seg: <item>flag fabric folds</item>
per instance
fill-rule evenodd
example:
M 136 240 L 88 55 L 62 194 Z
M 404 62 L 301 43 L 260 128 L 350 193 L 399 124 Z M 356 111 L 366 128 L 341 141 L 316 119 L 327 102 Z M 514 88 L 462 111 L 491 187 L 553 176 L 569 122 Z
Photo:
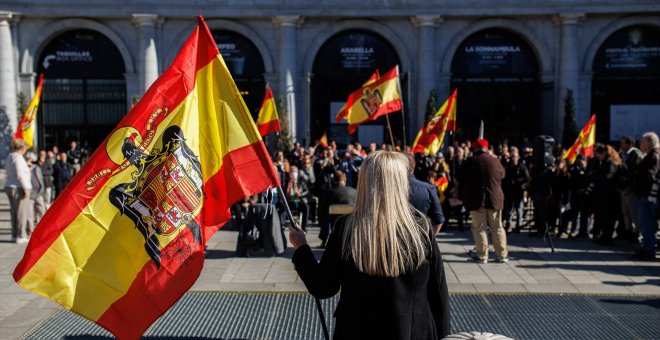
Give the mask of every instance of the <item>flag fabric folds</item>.
M 444 194 L 448 186 L 448 179 L 446 175 L 447 174 L 443 174 L 433 182 L 438 191 L 438 194 L 440 202 L 442 203 L 445 201 L 446 197 Z
M 349 123 L 348 132 L 351 134 L 355 133 L 357 126 L 365 122 L 374 120 L 383 115 L 393 112 L 398 111 L 402 109 L 402 101 L 399 86 L 399 75 L 398 66 L 396 66 L 372 82 L 370 82 L 377 74 L 375 74 L 358 90 L 349 95 L 345 108 L 345 113 L 343 109 L 337 114 L 337 121 L 344 119 Z
M 424 153 L 430 155 L 435 155 L 442 145 L 446 131 L 456 131 L 456 110 L 457 88 L 448 98 L 427 124 L 420 129 L 415 139 L 411 152 L 416 153 Z
M 280 184 L 258 131 L 203 19 L 198 16 L 199 24 L 184 44 L 172 64 L 153 84 L 140 101 L 118 125 L 76 175 L 43 218 L 33 234 L 23 257 L 15 269 L 13 277 L 22 287 L 49 298 L 109 330 L 120 339 L 138 339 L 151 324 L 180 298 L 194 283 L 202 270 L 205 243 L 230 217 L 229 206 L 239 200 Z
M 276 104 L 274 100 L 271 88 L 268 86 L 266 90 L 266 94 L 261 107 L 259 111 L 257 122 L 258 129 L 261 136 L 267 135 L 268 133 L 277 132 L 281 130 L 280 126 L 279 117 L 277 111 Z
M 17 127 L 14 137 L 16 139 L 23 139 L 26 143 L 29 149 L 33 146 L 34 136 L 34 122 L 38 110 L 43 84 L 43 74 L 40 74 L 39 77 L 38 84 L 33 97 L 26 109 Z
M 319 144 L 324 148 L 327 148 L 328 146 L 328 144 L 327 131 L 326 131 L 319 140 Z
M 363 89 L 374 83 L 374 82 L 380 78 L 380 75 L 379 70 L 376 70 L 374 74 L 357 90 L 352 93 L 349 97 L 354 95 L 358 97 L 362 95 L 363 93 Z M 349 114 L 347 103 L 342 106 L 342 107 L 337 114 L 336 118 L 336 122 L 339 123 Z
M 596 115 L 594 114 L 586 124 L 580 132 L 573 146 L 570 147 L 564 154 L 561 158 L 569 159 L 572 164 L 579 154 L 583 155 L 586 157 L 593 157 L 593 150 L 595 143 Z

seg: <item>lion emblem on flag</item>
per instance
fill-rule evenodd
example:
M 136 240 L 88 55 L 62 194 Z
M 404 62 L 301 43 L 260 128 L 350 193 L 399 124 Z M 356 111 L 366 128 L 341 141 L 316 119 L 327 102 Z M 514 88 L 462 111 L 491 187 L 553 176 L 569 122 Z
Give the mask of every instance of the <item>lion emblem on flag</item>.
M 112 188 L 109 195 L 112 203 L 124 215 L 131 219 L 145 240 L 145 250 L 159 269 L 162 256 L 168 257 L 168 253 L 162 254 L 158 236 L 169 236 L 182 228 L 188 228 L 194 241 L 201 245 L 201 232 L 199 224 L 194 220 L 194 215 L 201 205 L 203 197 L 203 182 L 200 164 L 198 159 L 187 145 L 182 130 L 177 126 L 169 126 L 162 135 L 162 150 L 155 149 L 148 155 L 136 145 L 136 133 L 124 139 L 121 151 L 126 160 L 138 170 L 132 174 L 133 182 L 120 184 Z

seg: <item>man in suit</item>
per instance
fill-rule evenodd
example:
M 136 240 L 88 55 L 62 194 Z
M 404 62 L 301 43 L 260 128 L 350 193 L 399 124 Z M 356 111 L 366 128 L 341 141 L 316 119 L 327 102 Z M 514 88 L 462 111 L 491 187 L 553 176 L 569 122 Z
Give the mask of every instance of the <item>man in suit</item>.
M 477 139 L 473 144 L 473 157 L 469 158 L 462 164 L 458 179 L 460 195 L 465 207 L 470 213 L 472 221 L 472 231 L 476 244 L 475 251 L 470 254 L 473 261 L 486 264 L 488 260 L 488 239 L 486 231 L 489 226 L 491 233 L 496 254 L 496 261 L 501 262 L 508 262 L 508 255 L 506 233 L 502 224 L 502 213 L 504 202 L 504 196 L 501 183 L 505 175 L 505 171 L 498 159 L 488 153 L 488 142 L 484 139 Z
M 415 178 L 414 174 L 416 166 L 416 159 L 412 154 L 406 153 L 409 163 L 408 171 L 409 179 L 410 202 L 415 208 L 429 217 L 434 230 L 434 234 L 438 234 L 445 220 L 440 204 L 436 188 L 430 184 L 419 180 Z
M 61 152 L 59 159 L 53 168 L 54 170 L 54 184 L 56 192 L 56 198 L 61 193 L 64 188 L 72 178 L 73 169 L 67 158 L 68 157 L 66 152 Z
M 330 218 L 329 211 L 329 207 L 334 204 L 354 204 L 356 197 L 356 189 L 350 186 L 347 186 L 347 175 L 341 170 L 336 170 L 333 177 L 335 184 L 333 188 L 324 191 L 320 198 L 319 209 L 319 216 L 320 232 L 319 237 L 323 242 L 320 248 L 324 248 L 329 234 L 331 230 L 331 226 L 334 221 Z

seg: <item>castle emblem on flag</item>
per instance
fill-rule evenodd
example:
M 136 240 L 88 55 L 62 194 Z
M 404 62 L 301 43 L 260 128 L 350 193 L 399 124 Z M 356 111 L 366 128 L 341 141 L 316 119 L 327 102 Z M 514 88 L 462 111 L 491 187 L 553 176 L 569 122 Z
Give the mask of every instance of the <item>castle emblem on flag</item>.
M 182 227 L 189 228 L 195 242 L 201 245 L 201 234 L 200 227 L 194 219 L 194 215 L 201 206 L 203 195 L 203 182 L 200 164 L 198 158 L 188 146 L 181 130 L 178 126 L 169 126 L 162 135 L 162 150 L 154 149 L 150 154 L 146 154 L 135 141 L 137 133 L 125 138 L 121 151 L 126 160 L 137 169 L 133 176 L 134 182 L 120 184 L 110 190 L 110 200 L 124 215 L 131 219 L 145 239 L 145 249 L 147 253 L 160 269 L 161 256 L 176 258 L 176 254 L 165 253 L 161 254 L 159 236 L 170 236 Z M 177 242 L 188 246 L 192 245 L 177 237 Z
M 377 112 L 379 108 L 383 102 L 381 92 L 377 89 L 372 91 L 368 88 L 364 89 L 365 98 L 361 99 L 361 103 L 368 114 L 370 116 Z

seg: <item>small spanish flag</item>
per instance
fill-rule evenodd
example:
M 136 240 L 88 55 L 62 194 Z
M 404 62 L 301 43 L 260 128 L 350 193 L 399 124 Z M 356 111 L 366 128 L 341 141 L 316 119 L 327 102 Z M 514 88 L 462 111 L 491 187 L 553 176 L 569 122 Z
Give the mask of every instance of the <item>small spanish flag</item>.
M 12 275 L 20 286 L 52 300 L 109 330 L 119 339 L 138 339 L 153 322 L 170 308 L 195 282 L 203 267 L 205 245 L 209 238 L 230 219 L 230 205 L 280 183 L 258 131 L 205 22 L 200 15 L 198 25 L 182 47 L 172 64 L 154 83 L 135 107 L 121 121 L 75 176 L 43 218 L 33 234 L 23 257 Z
M 14 135 L 14 139 L 23 139 L 26 143 L 29 148 L 33 146 L 34 136 L 34 122 L 38 110 L 43 84 L 43 74 L 40 74 L 39 77 L 38 84 L 33 97 L 26 109 L 17 127 L 17 129 Z
M 448 179 L 446 175 L 447 174 L 442 174 L 440 177 L 435 180 L 434 184 L 436 187 L 438 191 L 440 202 L 444 202 L 446 198 L 444 194 L 448 186 Z
M 328 144 L 327 131 L 326 131 L 319 140 L 319 144 L 324 148 L 327 148 Z
M 346 104 L 346 114 L 342 113 L 338 114 L 338 120 L 342 119 L 347 120 L 349 124 L 348 131 L 351 134 L 355 133 L 359 125 L 365 122 L 374 120 L 383 115 L 401 110 L 403 106 L 399 86 L 399 71 L 397 65 L 381 77 L 369 84 L 352 93 L 349 97 Z M 344 116 L 339 118 L 340 114 Z
M 442 145 L 446 131 L 455 131 L 456 127 L 456 106 L 457 90 L 456 88 L 452 94 L 445 102 L 426 125 L 421 128 L 415 139 L 411 152 L 416 153 L 420 152 L 430 155 L 435 155 Z
M 573 146 L 566 151 L 562 158 L 569 159 L 572 164 L 580 153 L 586 157 L 593 157 L 593 150 L 595 143 L 596 117 L 594 113 L 590 119 L 585 125 L 579 134 Z
M 268 86 L 266 90 L 266 94 L 261 107 L 259 111 L 257 123 L 259 132 L 263 137 L 269 133 L 281 131 L 280 125 L 279 118 L 277 111 L 276 104 L 274 100 L 271 88 Z

